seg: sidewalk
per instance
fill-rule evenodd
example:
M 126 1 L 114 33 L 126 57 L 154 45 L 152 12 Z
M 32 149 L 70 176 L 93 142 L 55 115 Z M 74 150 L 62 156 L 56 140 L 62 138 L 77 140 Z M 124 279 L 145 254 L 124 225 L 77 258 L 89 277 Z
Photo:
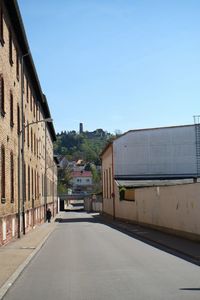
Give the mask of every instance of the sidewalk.
M 123 222 L 117 219 L 113 220 L 111 218 L 107 218 L 107 216 L 101 216 L 105 223 L 116 229 L 129 235 L 148 244 L 184 259 L 190 262 L 200 266 L 200 242 L 198 242 L 187 239 L 170 234 L 166 233 L 150 228 L 127 222 Z
M 2 299 L 6 292 L 34 256 L 43 245 L 49 236 L 52 231 L 54 230 L 57 225 L 54 218 L 51 223 L 46 223 L 37 226 L 32 230 L 25 235 L 22 234 L 21 238 L 13 241 L 8 244 L 4 246 L 0 247 L 0 300 Z

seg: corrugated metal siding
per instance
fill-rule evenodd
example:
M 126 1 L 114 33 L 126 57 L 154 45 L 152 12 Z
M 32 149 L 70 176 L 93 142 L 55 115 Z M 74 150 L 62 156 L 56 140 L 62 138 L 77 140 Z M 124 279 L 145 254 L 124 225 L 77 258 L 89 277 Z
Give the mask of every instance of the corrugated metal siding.
M 126 175 L 140 176 L 163 175 L 176 175 L 197 174 L 196 143 L 195 126 L 186 126 L 182 127 L 161 128 L 147 130 L 131 131 L 124 135 L 113 143 L 114 149 L 115 176 Z

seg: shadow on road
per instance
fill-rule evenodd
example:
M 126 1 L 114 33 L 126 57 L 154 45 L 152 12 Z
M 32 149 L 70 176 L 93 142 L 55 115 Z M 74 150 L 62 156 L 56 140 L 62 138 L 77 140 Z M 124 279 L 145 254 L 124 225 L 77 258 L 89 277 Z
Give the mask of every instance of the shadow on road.
M 180 290 L 191 291 L 200 291 L 200 288 L 180 288 Z
M 196 265 L 200 266 L 200 261 L 199 257 L 194 257 L 189 253 L 188 249 L 184 250 L 181 245 L 177 242 L 176 247 L 170 246 L 169 245 L 170 238 L 174 240 L 176 238 L 172 235 L 156 231 L 154 231 L 153 238 L 151 235 L 152 230 L 150 230 L 141 226 L 123 222 L 115 220 L 96 214 L 88 214 L 89 218 L 59 218 L 55 219 L 55 222 L 64 223 L 86 223 L 84 222 L 91 223 L 96 223 L 103 224 L 111 228 L 129 236 L 153 247 L 185 260 Z M 158 234 L 158 238 L 156 240 L 156 233 Z M 162 234 L 162 241 L 159 240 Z M 165 243 L 165 237 L 168 242 Z M 188 241 L 189 244 L 194 242 Z M 181 239 L 178 236 L 177 239 Z M 189 290 L 188 288 L 184 290 Z M 195 242 L 194 245 L 195 247 Z

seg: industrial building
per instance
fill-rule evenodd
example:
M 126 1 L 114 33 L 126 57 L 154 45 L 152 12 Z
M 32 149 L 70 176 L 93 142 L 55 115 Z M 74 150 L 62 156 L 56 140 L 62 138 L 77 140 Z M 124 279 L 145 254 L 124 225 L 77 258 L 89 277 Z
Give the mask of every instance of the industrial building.
M 191 125 L 133 130 L 127 132 L 106 146 L 101 155 L 102 159 L 103 203 L 103 212 L 117 218 L 127 220 L 148 226 L 186 236 L 199 239 L 200 235 L 200 227 L 199 218 L 197 212 L 200 208 L 200 203 L 199 199 L 200 191 L 200 184 L 198 179 L 200 174 L 200 136 L 199 134 L 200 124 Z

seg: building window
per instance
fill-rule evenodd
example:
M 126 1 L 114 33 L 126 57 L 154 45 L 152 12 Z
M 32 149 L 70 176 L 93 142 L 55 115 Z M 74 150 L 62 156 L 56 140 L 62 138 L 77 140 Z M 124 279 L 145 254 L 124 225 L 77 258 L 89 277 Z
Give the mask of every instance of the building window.
M 37 197 L 39 200 L 39 174 L 37 172 Z
M 12 54 L 13 56 L 12 45 L 12 33 L 10 29 L 9 30 L 9 61 L 12 67 L 13 63 L 13 57 Z
M 29 143 L 29 129 L 28 120 L 27 123 L 27 142 L 28 148 L 30 146 Z
M 14 122 L 13 107 L 13 95 L 11 91 L 10 93 L 10 126 L 13 127 L 14 126 Z
M 26 183 L 27 181 L 26 178 L 27 180 L 26 175 L 26 164 L 24 164 L 24 199 L 26 202 Z
M 33 114 L 35 118 L 36 113 L 36 109 L 35 98 L 33 98 Z
M 111 168 L 109 168 L 109 198 L 111 198 L 112 194 L 112 181 Z
M 42 173 L 42 196 L 44 196 L 44 175 Z
M 19 80 L 19 56 L 17 50 L 16 52 L 16 75 L 18 82 Z
M 29 90 L 28 79 L 26 79 L 26 83 L 27 97 L 27 104 L 29 101 Z
M 33 138 L 34 146 L 34 155 L 36 155 L 36 137 L 34 133 L 34 140 Z
M 37 197 L 37 186 L 36 173 L 36 169 L 34 173 L 35 175 L 35 179 L 34 177 L 35 185 L 35 200 Z
M 1 114 L 4 118 L 5 114 L 5 102 L 4 87 L 4 80 L 2 75 L 0 75 L 0 106 Z
M 19 104 L 17 104 L 17 130 L 18 136 L 20 133 L 20 111 Z
M 10 154 L 10 182 L 11 186 L 10 189 L 11 199 L 11 203 L 15 202 L 14 201 L 14 157 L 12 151 Z
M 4 43 L 3 28 L 3 11 L 1 5 L 0 8 L 0 41 L 3 47 Z
M 28 201 L 30 201 L 30 166 L 28 166 Z
M 106 174 L 105 176 L 106 172 L 104 170 L 103 175 L 103 197 L 106 198 L 106 191 L 105 193 L 106 189 Z
M 108 200 L 109 196 L 109 185 L 108 181 L 109 181 L 108 173 L 108 169 L 106 169 L 106 197 Z
M 33 153 L 33 136 L 32 127 L 31 130 L 31 150 Z
M 123 186 L 120 186 L 119 189 L 119 193 L 120 201 L 135 201 L 135 189 L 131 187 L 127 187 L 127 188 Z
M 25 125 L 25 121 L 26 123 L 25 117 L 25 113 L 23 116 L 23 128 Z M 24 137 L 24 144 L 25 142 L 25 127 L 23 131 Z
M 5 148 L 2 144 L 1 151 L 1 202 L 4 203 L 5 203 L 6 199 L 5 198 L 5 183 L 6 185 L 5 178 Z
M 33 101 L 32 92 L 30 90 L 30 109 L 32 112 Z
M 31 179 L 32 177 L 32 183 L 31 181 L 32 185 L 31 183 L 32 191 L 32 201 L 34 201 L 34 181 L 33 168 L 31 173 L 32 173 Z

